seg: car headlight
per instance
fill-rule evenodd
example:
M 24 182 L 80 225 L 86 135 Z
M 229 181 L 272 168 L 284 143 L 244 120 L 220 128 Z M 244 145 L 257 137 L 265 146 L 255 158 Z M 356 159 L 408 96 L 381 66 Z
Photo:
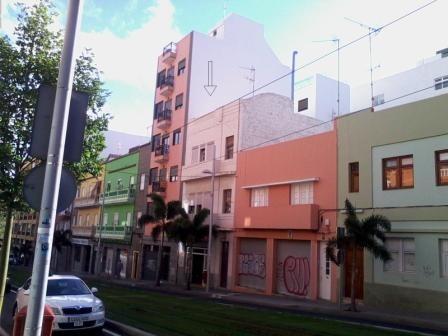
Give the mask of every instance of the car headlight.
M 52 311 L 54 315 L 62 315 L 62 313 L 60 309 L 56 307 L 51 307 Z
M 104 307 L 102 303 L 95 305 L 92 310 L 95 314 L 95 312 L 100 312 L 104 311 Z

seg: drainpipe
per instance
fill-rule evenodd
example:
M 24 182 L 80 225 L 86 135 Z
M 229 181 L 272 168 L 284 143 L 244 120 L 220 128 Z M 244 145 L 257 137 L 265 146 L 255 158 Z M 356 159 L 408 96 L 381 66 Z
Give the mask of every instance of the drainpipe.
M 293 51 L 292 56 L 292 62 L 291 79 L 291 100 L 293 103 L 294 105 L 294 92 L 295 74 L 295 59 L 298 52 L 299 51 Z

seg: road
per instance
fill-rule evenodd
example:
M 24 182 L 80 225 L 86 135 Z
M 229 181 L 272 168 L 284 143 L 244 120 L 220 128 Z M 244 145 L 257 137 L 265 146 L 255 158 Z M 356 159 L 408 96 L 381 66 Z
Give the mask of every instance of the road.
M 12 311 L 15 300 L 16 295 L 14 291 L 12 291 L 5 296 L 4 306 L 2 311 L 0 315 L 0 326 L 7 334 L 12 335 L 13 324 Z M 102 335 L 107 336 L 124 336 L 121 334 L 105 328 L 102 333 Z M 82 335 L 78 330 L 76 333 L 58 333 L 58 335 L 62 335 L 66 336 L 71 335 Z M 90 335 L 87 331 L 84 335 Z M 1 330 L 0 335 L 2 335 Z

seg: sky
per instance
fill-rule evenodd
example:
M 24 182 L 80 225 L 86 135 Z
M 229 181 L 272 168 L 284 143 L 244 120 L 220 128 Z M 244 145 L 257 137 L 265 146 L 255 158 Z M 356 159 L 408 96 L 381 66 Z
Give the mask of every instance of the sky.
M 78 39 L 78 54 L 84 48 L 91 48 L 95 54 L 98 68 L 103 71 L 103 79 L 111 94 L 104 109 L 113 116 L 109 129 L 142 135 L 150 135 L 154 95 L 157 59 L 165 45 L 172 41 L 177 41 L 183 36 L 193 30 L 207 33 L 226 15 L 234 12 L 264 24 L 266 39 L 282 63 L 290 65 L 292 51 L 298 50 L 297 66 L 301 67 L 318 57 L 335 49 L 335 43 L 318 41 L 339 38 L 342 46 L 367 33 L 367 29 L 346 19 L 350 18 L 365 25 L 377 28 L 431 1 L 425 0 L 227 0 L 85 0 L 81 30 Z M 413 67 L 420 61 L 435 55 L 435 51 L 448 47 L 448 36 L 446 32 L 446 14 L 448 10 L 448 0 L 439 0 L 414 14 L 382 30 L 372 38 L 374 77 L 381 78 Z M 366 38 L 341 50 L 340 55 L 341 80 L 353 86 L 367 83 L 370 79 L 369 44 Z M 337 73 L 337 53 L 300 70 L 295 77 L 299 80 L 305 78 L 314 73 L 321 73 L 336 79 Z M 2 31 L 10 35 L 16 22 L 15 0 L 0 0 L 2 4 Z M 67 0 L 54 0 L 57 11 L 62 14 L 55 20 L 54 29 L 64 28 Z M 39 0 L 21 0 L 26 3 L 34 3 Z

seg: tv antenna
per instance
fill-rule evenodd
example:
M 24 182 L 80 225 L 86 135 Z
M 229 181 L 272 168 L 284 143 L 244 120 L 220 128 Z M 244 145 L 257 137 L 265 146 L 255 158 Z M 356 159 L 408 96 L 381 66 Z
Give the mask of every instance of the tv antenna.
M 256 70 L 252 65 L 249 69 L 249 67 L 240 67 L 240 68 L 245 70 L 250 71 L 250 75 L 245 77 L 248 81 L 252 82 L 252 96 L 254 96 L 255 86 L 255 76 Z
M 373 34 L 377 35 L 381 30 L 381 28 L 376 28 L 362 23 L 352 19 L 345 17 L 345 19 L 353 23 L 357 24 L 363 28 L 368 30 L 369 32 L 369 48 L 370 68 L 370 75 L 371 95 L 371 110 L 373 113 L 374 109 L 374 105 L 373 86 L 373 74 L 372 55 L 372 34 Z
M 312 41 L 317 43 L 332 42 L 337 44 L 337 83 L 338 81 L 337 88 L 337 116 L 339 116 L 340 112 L 340 39 L 336 37 L 332 39 L 320 40 Z M 332 113 L 332 114 L 334 118 L 334 113 Z

